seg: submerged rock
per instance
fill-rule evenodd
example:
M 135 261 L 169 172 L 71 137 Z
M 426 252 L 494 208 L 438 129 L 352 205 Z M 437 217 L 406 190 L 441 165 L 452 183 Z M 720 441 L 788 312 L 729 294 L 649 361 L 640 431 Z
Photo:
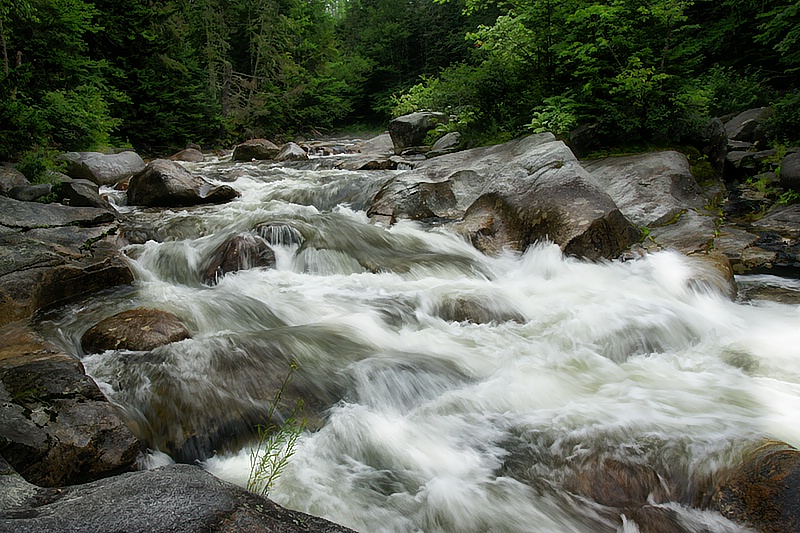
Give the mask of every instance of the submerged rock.
M 148 164 L 144 170 L 131 178 L 128 189 L 128 204 L 133 205 L 156 207 L 189 206 L 208 203 L 224 203 L 238 197 L 239 193 L 234 189 L 226 185 L 216 185 L 199 176 L 195 176 L 178 164 L 172 161 L 159 159 Z
M 219 278 L 227 273 L 259 267 L 266 267 L 273 268 L 277 260 L 274 252 L 267 241 L 260 236 L 249 233 L 240 233 L 229 238 L 214 250 L 208 263 L 203 273 L 203 281 L 207 284 L 216 284 Z
M 179 341 L 191 337 L 190 332 L 177 316 L 161 310 L 139 308 L 122 312 L 102 320 L 85 332 L 81 338 L 82 349 L 87 353 L 97 353 L 107 350 L 122 350 L 147 351 L 166 344 Z
M 0 530 L 27 533 L 46 531 L 73 531 L 105 533 L 111 531 L 170 533 L 265 531 L 287 533 L 347 533 L 351 530 L 320 518 L 284 508 L 267 499 L 216 478 L 197 466 L 172 465 L 152 470 L 130 473 L 81 485 L 66 487 L 57 491 L 38 488 L 25 482 L 0 460 Z
M 742 461 L 719 477 L 713 493 L 711 507 L 733 521 L 753 527 L 763 533 L 791 533 L 800 532 L 800 451 L 783 442 L 768 440 L 757 443 L 743 452 Z

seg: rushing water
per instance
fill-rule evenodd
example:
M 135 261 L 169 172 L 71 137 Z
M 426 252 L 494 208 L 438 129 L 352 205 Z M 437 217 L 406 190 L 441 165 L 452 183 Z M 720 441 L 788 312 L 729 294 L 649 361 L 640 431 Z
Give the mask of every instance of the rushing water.
M 88 371 L 152 449 L 151 465 L 170 459 L 157 451 L 193 426 L 216 431 L 218 452 L 202 464 L 215 475 L 245 485 L 250 465 L 249 444 L 234 440 L 223 446 L 227 418 L 253 419 L 267 410 L 276 388 L 295 360 L 297 392 L 313 394 L 310 429 L 301 436 L 294 457 L 269 496 L 277 502 L 366 532 L 573 531 L 638 531 L 636 524 L 562 488 L 574 469 L 594 457 L 610 457 L 646 465 L 688 487 L 733 459 L 738 443 L 767 435 L 800 445 L 800 307 L 760 300 L 733 302 L 694 282 L 696 265 L 677 253 L 665 252 L 626 262 L 589 263 L 562 256 L 557 246 L 543 242 L 524 253 L 487 258 L 447 229 L 403 221 L 390 228 L 370 225 L 363 209 L 391 172 L 302 171 L 265 165 L 216 162 L 188 166 L 213 178 L 236 172 L 241 198 L 225 205 L 167 210 L 119 208 L 156 225 L 161 239 L 125 249 L 138 278 L 135 286 L 83 301 L 45 317 L 39 325 L 66 350 L 81 357 Z M 174 312 L 186 322 L 194 337 L 144 354 L 112 351 L 87 356 L 80 349 L 81 333 L 102 318 L 140 305 Z M 229 236 L 271 223 L 267 237 L 276 252 L 277 268 L 245 270 L 226 275 L 214 286 L 202 284 L 201 273 L 210 252 Z M 715 514 L 668 503 L 688 531 L 744 531 Z M 780 283 L 780 278 L 744 278 L 742 287 Z

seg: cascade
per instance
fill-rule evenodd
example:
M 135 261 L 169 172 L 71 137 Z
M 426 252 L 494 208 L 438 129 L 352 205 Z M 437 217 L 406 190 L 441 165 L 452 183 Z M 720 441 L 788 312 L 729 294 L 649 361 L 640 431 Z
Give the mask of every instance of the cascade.
M 269 495 L 280 504 L 326 518 L 361 531 L 548 531 L 638 531 L 635 512 L 620 517 L 616 504 L 601 505 L 581 496 L 602 480 L 582 477 L 593 464 L 624 464 L 653 482 L 643 488 L 642 502 L 673 514 L 688 530 L 743 531 L 718 515 L 691 507 L 691 491 L 737 454 L 730 444 L 767 435 L 800 445 L 800 335 L 798 306 L 757 300 L 733 301 L 693 282 L 693 265 L 677 252 L 661 252 L 631 261 L 591 263 L 563 256 L 558 247 L 543 241 L 523 253 L 486 257 L 449 229 L 405 220 L 389 228 L 370 224 L 363 210 L 391 171 L 302 170 L 242 163 L 232 184 L 243 196 L 230 204 L 154 211 L 120 206 L 121 211 L 158 226 L 161 240 L 126 247 L 137 278 L 135 286 L 85 300 L 44 316 L 39 325 L 68 352 L 76 355 L 150 450 L 149 465 L 175 460 L 201 463 L 215 475 L 246 486 L 254 426 L 261 423 L 292 365 L 298 366 L 276 412 L 283 417 L 303 398 L 307 424 L 294 454 Z M 79 337 L 100 318 L 133 307 L 150 307 L 174 313 L 186 323 L 193 337 L 146 352 L 109 351 L 86 355 Z M 275 265 L 225 273 L 214 286 L 203 282 L 202 273 L 209 254 L 229 237 L 244 232 L 258 234 L 275 250 Z M 741 286 L 796 285 L 777 277 L 740 277 Z M 191 169 L 212 179 L 227 170 L 223 162 L 192 164 Z M 672 490 L 671 504 L 658 495 Z

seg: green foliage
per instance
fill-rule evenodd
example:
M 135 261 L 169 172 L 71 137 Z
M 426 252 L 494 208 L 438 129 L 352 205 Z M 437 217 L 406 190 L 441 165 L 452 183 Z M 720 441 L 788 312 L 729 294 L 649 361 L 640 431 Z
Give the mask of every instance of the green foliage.
M 280 426 L 272 422 L 278 414 L 277 408 L 298 367 L 295 361 L 290 364 L 290 370 L 277 392 L 265 418 L 271 422 L 258 427 L 258 438 L 250 450 L 250 461 L 251 467 L 247 485 L 248 490 L 264 496 L 267 496 L 293 455 L 297 441 L 304 430 L 306 421 L 298 415 L 302 409 L 302 401 L 298 401 L 293 410 L 284 420 Z
M 764 75 L 759 73 L 742 73 L 731 68 L 718 65 L 714 65 L 700 74 L 696 82 L 708 92 L 708 113 L 713 116 L 719 116 L 748 109 L 754 107 L 768 105 L 774 92 L 767 83 Z
M 795 144 L 800 143 L 800 90 L 794 90 L 784 95 L 775 101 L 773 105 L 774 111 L 773 115 L 768 120 L 766 126 L 766 133 L 771 139 L 788 144 Z
M 50 183 L 56 185 L 60 183 L 55 174 L 65 171 L 66 163 L 57 158 L 59 152 L 49 148 L 40 146 L 35 146 L 22 154 L 15 167 L 33 184 L 44 183 Z
M 526 127 L 530 129 L 533 133 L 551 132 L 558 136 L 566 136 L 574 128 L 578 125 L 577 106 L 576 102 L 571 97 L 565 96 L 552 96 L 543 100 L 544 105 L 536 107 L 531 121 Z
M 97 86 L 82 85 L 70 90 L 58 90 L 45 93 L 42 98 L 41 109 L 41 116 L 47 124 L 51 140 L 62 149 L 69 151 L 93 149 L 109 145 L 110 135 L 120 124 L 120 120 L 110 116 L 108 105 Z

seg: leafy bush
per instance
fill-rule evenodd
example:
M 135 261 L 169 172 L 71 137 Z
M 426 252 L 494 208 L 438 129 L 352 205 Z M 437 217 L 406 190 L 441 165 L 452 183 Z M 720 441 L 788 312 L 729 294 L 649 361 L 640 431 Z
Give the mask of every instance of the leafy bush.
M 110 135 L 120 124 L 120 120 L 110 117 L 108 105 L 97 87 L 83 85 L 71 90 L 57 90 L 46 93 L 43 97 L 41 107 L 41 115 L 49 126 L 50 135 L 54 143 L 67 151 L 91 149 L 109 145 Z
M 784 95 L 773 103 L 774 114 L 769 118 L 765 127 L 768 137 L 773 140 L 789 144 L 793 144 L 800 143 L 800 90 L 795 90 Z
M 552 96 L 543 100 L 543 105 L 535 108 L 531 122 L 525 126 L 534 133 L 550 132 L 558 136 L 565 136 L 574 128 L 578 125 L 577 108 L 577 104 L 571 97 L 565 96 Z
M 57 160 L 58 152 L 46 147 L 36 146 L 22 154 L 16 166 L 16 167 L 32 184 L 44 183 L 59 184 L 58 178 L 54 175 L 64 171 L 67 162 Z

